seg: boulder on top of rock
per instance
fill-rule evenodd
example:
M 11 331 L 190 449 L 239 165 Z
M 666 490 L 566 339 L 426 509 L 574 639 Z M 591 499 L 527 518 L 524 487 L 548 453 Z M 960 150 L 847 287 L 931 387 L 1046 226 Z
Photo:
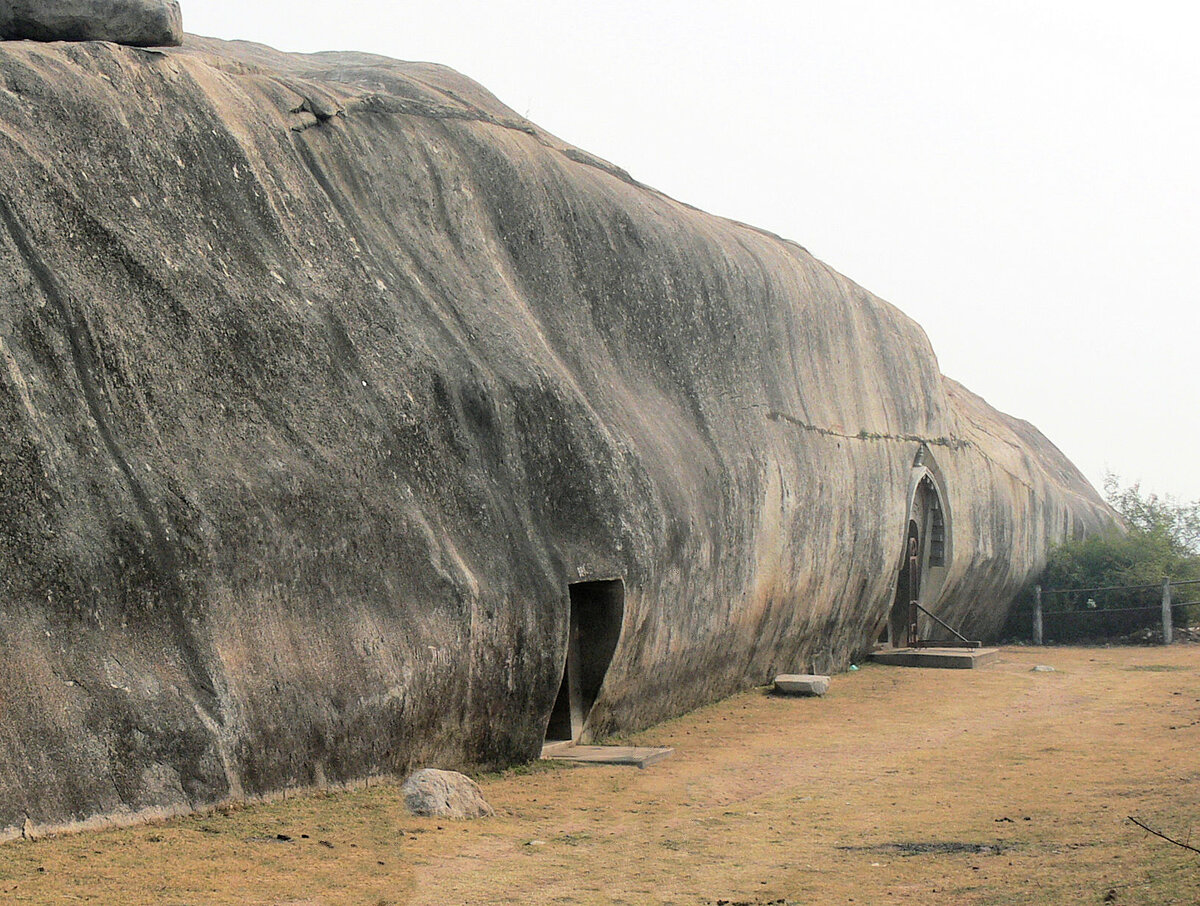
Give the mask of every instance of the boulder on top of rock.
M 31 39 L 41 41 L 104 41 L 136 46 L 180 46 L 183 40 L 182 16 L 179 3 L 174 0 L 0 0 L 0 38 L 7 40 Z
M 407 808 L 413 815 L 457 819 L 470 819 L 494 816 L 494 811 L 484 798 L 480 789 L 476 783 L 461 773 L 431 769 L 422 769 L 410 776 L 403 785 L 402 790 Z
M 829 676 L 809 675 L 780 675 L 775 678 L 774 689 L 777 693 L 789 695 L 823 696 L 829 688 L 830 680 Z

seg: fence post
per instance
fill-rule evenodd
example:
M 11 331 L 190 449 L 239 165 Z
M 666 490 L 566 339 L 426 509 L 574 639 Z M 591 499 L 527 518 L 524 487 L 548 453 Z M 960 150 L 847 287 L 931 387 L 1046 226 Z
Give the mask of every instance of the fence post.
M 1042 598 L 1042 587 L 1038 584 L 1035 588 L 1035 597 L 1033 617 L 1033 644 L 1039 646 L 1043 645 L 1043 621 Z
M 1171 645 L 1173 638 L 1173 627 L 1171 597 L 1171 583 L 1169 578 L 1164 578 L 1163 585 L 1162 610 L 1163 645 Z

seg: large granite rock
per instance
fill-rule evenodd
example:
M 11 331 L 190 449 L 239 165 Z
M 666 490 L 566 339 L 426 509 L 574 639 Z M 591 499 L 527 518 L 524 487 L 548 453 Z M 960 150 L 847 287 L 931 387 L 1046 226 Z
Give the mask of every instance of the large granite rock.
M 183 39 L 182 17 L 179 3 L 174 0 L 0 0 L 0 38 L 45 41 L 104 41 L 137 46 L 179 46 Z
M 570 583 L 621 578 L 625 594 L 601 646 L 612 665 L 575 671 L 579 706 L 559 721 L 569 737 L 632 731 L 804 665 L 835 673 L 869 650 L 891 611 L 920 477 L 937 474 L 947 521 L 938 583 L 925 583 L 926 605 L 978 639 L 1002 624 L 1009 601 L 1042 566 L 1049 544 L 1107 523 L 1111 515 L 1080 475 L 1045 437 L 943 377 L 920 326 L 788 240 L 681 205 L 522 119 L 473 82 L 443 68 L 356 54 L 295 55 L 189 37 L 186 48 L 151 54 L 112 44 L 0 43 L 0 806 L 0 830 L 176 809 L 297 786 L 333 784 L 433 763 L 497 766 L 538 757 L 560 688 L 571 622 Z
M 429 769 L 422 769 L 410 776 L 403 785 L 402 792 L 407 808 L 413 815 L 463 820 L 494 816 L 494 810 L 485 799 L 478 785 L 468 777 L 458 772 Z

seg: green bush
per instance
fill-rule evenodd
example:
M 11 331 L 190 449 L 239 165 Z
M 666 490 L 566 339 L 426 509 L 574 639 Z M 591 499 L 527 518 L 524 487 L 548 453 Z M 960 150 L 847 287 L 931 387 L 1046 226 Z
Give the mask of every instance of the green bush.
M 1068 542 L 1053 549 L 1039 583 L 1045 588 L 1059 589 L 1123 585 L 1148 585 L 1160 583 L 1165 576 L 1179 581 L 1200 578 L 1200 501 L 1180 503 L 1170 496 L 1162 497 L 1153 493 L 1143 494 L 1138 483 L 1121 489 L 1119 477 L 1109 474 L 1104 481 L 1105 497 L 1124 522 L 1124 529 L 1115 526 L 1103 533 Z
M 1172 497 L 1142 492 L 1139 482 L 1122 489 L 1119 479 L 1110 473 L 1104 481 L 1105 498 L 1121 518 L 1122 525 L 1057 546 L 1051 551 L 1047 565 L 1037 582 L 1044 590 L 1045 638 L 1059 641 L 1124 635 L 1157 625 L 1161 619 L 1161 587 L 1164 577 L 1177 581 L 1200 580 L 1200 501 L 1181 503 Z M 1033 596 L 1032 589 L 1011 614 L 1004 634 L 1010 637 L 1029 638 Z M 1176 590 L 1175 603 L 1200 600 L 1200 585 Z M 1077 589 L 1106 589 L 1115 586 L 1135 586 L 1111 590 L 1072 592 Z M 1176 610 L 1176 622 L 1186 622 L 1186 614 Z

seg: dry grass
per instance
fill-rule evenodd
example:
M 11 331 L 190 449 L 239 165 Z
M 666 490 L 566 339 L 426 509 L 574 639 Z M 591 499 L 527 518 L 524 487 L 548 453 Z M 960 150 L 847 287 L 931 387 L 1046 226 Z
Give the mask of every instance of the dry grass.
M 646 770 L 589 766 L 520 772 L 480 778 L 498 818 L 458 824 L 407 817 L 395 785 L 336 795 L 315 795 L 153 826 L 72 836 L 0 847 L 0 903 L 244 904 L 307 906 L 484 903 L 841 903 L 988 904 L 1043 903 L 1197 904 L 1200 900 L 1200 857 L 1145 834 L 1124 819 L 1133 814 L 1168 833 L 1186 837 L 1200 810 L 1200 645 L 1169 648 L 1005 649 L 1002 664 L 976 671 L 925 671 L 872 667 L 837 678 L 824 700 L 786 700 L 751 692 L 640 734 L 636 743 L 675 745 L 676 757 Z M 1055 673 L 1031 672 L 1037 663 L 1054 665 Z

